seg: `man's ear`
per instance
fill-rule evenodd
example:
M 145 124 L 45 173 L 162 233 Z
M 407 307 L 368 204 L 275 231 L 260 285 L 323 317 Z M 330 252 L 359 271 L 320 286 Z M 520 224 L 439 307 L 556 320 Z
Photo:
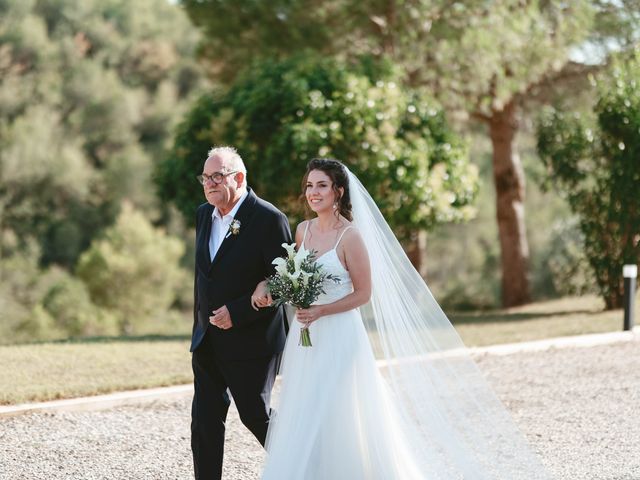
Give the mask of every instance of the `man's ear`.
M 238 185 L 238 187 L 246 187 L 245 183 L 246 177 L 245 173 L 243 172 L 238 172 L 235 174 L 235 178 Z

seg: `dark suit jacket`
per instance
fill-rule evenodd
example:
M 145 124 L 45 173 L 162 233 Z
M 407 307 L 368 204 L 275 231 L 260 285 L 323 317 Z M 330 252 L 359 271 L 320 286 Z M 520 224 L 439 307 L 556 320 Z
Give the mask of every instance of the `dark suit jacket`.
M 240 224 L 239 233 L 230 235 L 224 239 L 212 263 L 208 247 L 211 231 L 213 206 L 207 203 L 200 205 L 197 211 L 194 317 L 191 351 L 197 349 L 208 330 L 217 356 L 224 359 L 247 359 L 279 353 L 283 350 L 285 339 L 285 315 L 283 307 L 254 310 L 250 303 L 250 297 L 258 283 L 274 273 L 273 259 L 287 254 L 281 243 L 293 243 L 287 217 L 272 205 L 256 196 L 249 187 L 247 196 L 234 217 Z M 229 310 L 233 327 L 223 331 L 209 323 L 209 315 L 225 304 Z

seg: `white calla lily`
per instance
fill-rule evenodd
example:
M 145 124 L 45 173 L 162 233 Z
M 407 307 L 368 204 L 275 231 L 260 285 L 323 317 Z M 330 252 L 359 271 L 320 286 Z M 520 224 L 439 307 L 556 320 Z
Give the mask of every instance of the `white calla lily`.
M 275 267 L 276 272 L 280 275 L 285 275 L 287 272 L 287 262 L 284 258 L 278 257 L 278 258 L 273 259 L 272 264 L 276 265 L 276 269 Z
M 286 265 L 287 262 L 286 261 L 284 258 L 278 257 L 279 258 L 275 258 L 272 262 L 272 264 L 277 266 Z
M 294 288 L 298 288 L 299 284 L 298 280 L 301 274 L 302 274 L 301 270 L 297 269 L 294 273 L 289 274 L 289 278 L 290 278 Z
M 337 281 L 336 277 L 321 271 L 313 258 L 314 252 L 302 247 L 296 250 L 295 245 L 283 243 L 282 247 L 287 251 L 287 255 L 281 258 L 276 258 L 271 262 L 275 266 L 276 274 L 267 279 L 270 293 L 274 296 L 276 305 L 289 304 L 301 308 L 307 308 L 324 292 L 323 285 L 324 280 L 332 280 Z M 308 329 L 302 328 L 300 345 L 307 347 L 311 346 L 311 342 Z
M 303 262 L 307 257 L 309 252 L 304 248 L 301 245 L 301 247 L 296 253 L 294 259 L 295 271 L 299 271 L 301 266 Z
M 295 243 L 290 244 L 284 243 L 283 242 L 282 246 L 287 252 L 287 256 L 290 258 L 294 257 L 295 253 L 296 255 L 295 246 L 296 246 Z

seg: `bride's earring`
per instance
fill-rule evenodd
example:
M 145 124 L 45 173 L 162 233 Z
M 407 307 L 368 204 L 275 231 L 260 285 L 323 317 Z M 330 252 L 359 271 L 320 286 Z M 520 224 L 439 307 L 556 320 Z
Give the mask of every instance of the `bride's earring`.
M 333 210 L 336 210 L 338 206 L 338 202 L 335 202 L 333 205 Z

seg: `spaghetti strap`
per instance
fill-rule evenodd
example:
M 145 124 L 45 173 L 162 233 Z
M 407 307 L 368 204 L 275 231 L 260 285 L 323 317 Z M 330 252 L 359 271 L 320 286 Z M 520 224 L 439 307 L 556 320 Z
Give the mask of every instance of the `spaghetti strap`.
M 336 243 L 334 247 L 334 250 L 337 249 L 338 246 L 345 232 L 351 228 L 353 227 L 350 225 L 343 230 Z
M 307 232 L 309 227 L 309 225 L 311 222 L 311 220 L 307 220 L 309 221 L 306 221 L 305 230 L 303 236 L 302 243 L 301 241 L 301 245 L 304 249 L 304 244 L 306 237 Z

